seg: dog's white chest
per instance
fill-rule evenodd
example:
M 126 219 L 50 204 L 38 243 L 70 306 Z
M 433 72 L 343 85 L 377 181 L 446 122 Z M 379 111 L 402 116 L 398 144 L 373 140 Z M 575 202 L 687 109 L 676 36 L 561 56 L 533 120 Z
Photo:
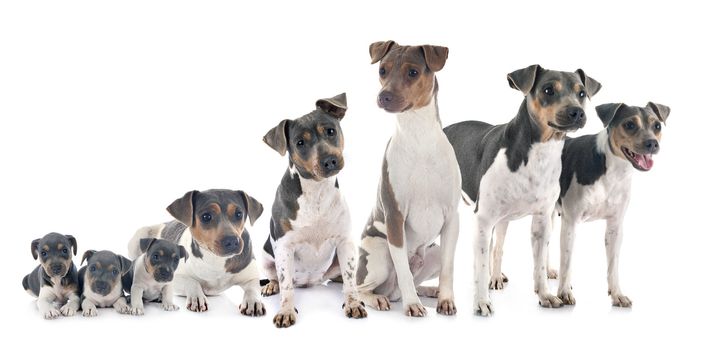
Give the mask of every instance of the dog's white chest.
M 632 170 L 629 164 L 622 160 L 609 158 L 616 158 L 608 154 L 606 173 L 591 185 L 581 185 L 576 182 L 575 175 L 569 190 L 562 201 L 563 211 L 580 221 L 589 221 L 608 218 L 613 216 L 620 215 L 625 209 L 630 198 L 631 180 Z M 623 162 L 627 164 L 613 164 L 613 161 Z
M 175 278 L 173 281 L 177 280 L 176 275 L 188 275 L 199 282 L 207 295 L 215 295 L 220 293 L 232 286 L 234 275 L 226 271 L 225 265 L 227 257 L 220 257 L 205 249 L 201 248 L 202 258 L 197 258 L 191 255 L 186 262 L 181 260 L 175 273 Z M 192 237 L 188 228 L 183 234 L 179 242 L 189 253 L 191 250 Z
M 561 154 L 564 142 L 563 140 L 554 140 L 546 142 L 533 144 L 528 153 L 528 162 L 520 165 L 516 172 L 512 172 L 509 168 L 505 149 L 500 149 L 494 161 L 482 178 L 480 183 L 479 206 L 479 212 L 490 212 L 492 217 L 512 220 L 528 215 L 538 214 L 550 212 L 554 206 L 560 194 Z

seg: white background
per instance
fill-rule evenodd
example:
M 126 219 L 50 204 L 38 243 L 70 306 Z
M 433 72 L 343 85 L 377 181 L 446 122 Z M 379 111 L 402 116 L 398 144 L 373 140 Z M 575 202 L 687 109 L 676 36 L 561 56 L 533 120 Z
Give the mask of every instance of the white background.
M 479 347 L 483 346 L 580 347 L 647 345 L 713 347 L 716 311 L 715 138 L 715 11 L 687 0 L 675 5 L 594 2 L 591 6 L 574 2 L 486 3 L 463 8 L 439 0 L 428 2 L 289 2 L 17 1 L 0 4 L 0 153 L 2 168 L 0 212 L 3 227 L 2 294 L 5 341 L 56 347 L 93 345 L 108 348 L 133 346 L 292 347 L 440 346 Z M 144 317 L 121 316 L 104 309 L 96 319 L 41 320 L 33 300 L 21 288 L 20 281 L 35 265 L 29 251 L 30 241 L 52 231 L 76 235 L 80 249 L 109 249 L 126 254 L 126 242 L 138 227 L 171 219 L 164 207 L 190 189 L 241 188 L 260 200 L 267 210 L 251 231 L 257 254 L 268 233 L 269 209 L 287 161 L 261 142 L 262 135 L 282 119 L 299 117 L 313 109 L 315 99 L 347 91 L 349 108 L 344 122 L 346 168 L 340 174 L 340 186 L 350 206 L 356 240 L 372 207 L 385 144 L 394 129 L 394 117 L 379 110 L 374 101 L 379 88 L 376 66 L 369 65 L 368 44 L 390 38 L 402 44 L 440 44 L 450 48 L 448 63 L 438 75 L 440 86 L 439 105 L 444 125 L 472 118 L 500 124 L 513 117 L 523 97 L 507 85 L 505 74 L 534 63 L 560 70 L 582 69 L 604 85 L 588 108 L 589 122 L 581 133 L 596 133 L 601 127 L 592 106 L 617 101 L 642 106 L 650 100 L 672 107 L 654 170 L 634 175 L 633 199 L 627 216 L 620 271 L 623 290 L 635 303 L 631 310 L 612 308 L 607 294 L 602 222 L 580 225 L 575 252 L 573 286 L 578 305 L 557 310 L 540 309 L 532 289 L 529 220 L 510 225 L 503 268 L 511 280 L 506 290 L 492 294 L 496 315 L 483 319 L 472 315 L 472 243 L 470 211 L 462 206 L 462 227 L 456 259 L 457 317 L 439 316 L 433 310 L 435 300 L 424 300 L 431 313 L 424 319 L 407 319 L 397 303 L 389 313 L 370 310 L 367 320 L 345 320 L 337 284 L 298 291 L 299 323 L 289 330 L 276 330 L 270 321 L 280 302 L 277 296 L 265 299 L 269 315 L 255 319 L 240 316 L 235 308 L 243 293 L 237 287 L 211 300 L 208 314 L 166 313 L 152 304 Z M 557 267 L 557 231 L 552 246 L 553 265 Z

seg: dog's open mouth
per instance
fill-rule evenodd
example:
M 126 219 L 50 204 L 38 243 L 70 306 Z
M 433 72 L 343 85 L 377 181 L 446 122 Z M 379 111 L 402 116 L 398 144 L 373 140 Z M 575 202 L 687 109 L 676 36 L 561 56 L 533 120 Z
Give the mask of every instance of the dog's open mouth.
M 564 125 L 559 125 L 549 121 L 548 126 L 559 131 L 566 132 L 575 131 L 582 127 L 581 126 L 581 125 L 576 124 Z
M 623 153 L 636 169 L 643 171 L 647 171 L 651 169 L 653 165 L 652 154 L 639 154 L 631 151 L 627 148 L 622 146 L 621 149 Z

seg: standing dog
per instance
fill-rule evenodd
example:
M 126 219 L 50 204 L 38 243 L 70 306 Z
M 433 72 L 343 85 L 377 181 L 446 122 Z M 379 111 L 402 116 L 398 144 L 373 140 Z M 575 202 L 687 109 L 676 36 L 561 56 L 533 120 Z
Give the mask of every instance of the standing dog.
M 88 263 L 79 270 L 79 285 L 82 291 L 82 299 L 81 304 L 83 312 L 83 316 L 90 317 L 98 316 L 96 307 L 113 307 L 118 313 L 125 314 L 130 313 L 130 308 L 126 301 L 123 291 L 121 278 L 129 269 L 132 262 L 123 256 L 109 251 L 100 251 L 88 250 L 83 255 L 81 265 L 86 259 Z
M 474 204 L 478 228 L 474 246 L 475 256 L 475 289 L 474 312 L 485 317 L 493 312 L 488 292 L 489 286 L 489 268 L 490 240 L 495 227 L 497 234 L 497 246 L 499 251 L 509 222 L 527 215 L 533 216 L 531 241 L 533 248 L 535 291 L 542 307 L 560 307 L 562 301 L 548 291 L 546 256 L 551 223 L 551 216 L 560 193 L 561 153 L 566 133 L 584 127 L 586 119 L 583 108 L 587 99 L 596 94 L 602 86 L 579 69 L 575 72 L 562 72 L 543 69 L 536 64 L 508 74 L 509 86 L 523 93 L 525 97 L 516 116 L 509 123 L 496 126 L 477 121 L 465 121 L 447 127 L 445 131 L 455 151 L 461 169 L 462 185 L 465 200 Z M 500 273 L 495 278 L 502 279 Z
M 141 243 L 142 238 L 162 238 L 176 243 L 191 252 L 186 262 L 180 261 L 173 280 L 173 292 L 187 297 L 187 310 L 198 312 L 208 311 L 207 295 L 217 295 L 237 284 L 245 290 L 243 300 L 239 308 L 240 313 L 249 316 L 260 316 L 265 314 L 265 308 L 260 299 L 259 273 L 252 250 L 251 239 L 245 226 L 248 219 L 252 225 L 263 211 L 262 204 L 242 191 L 220 190 L 207 191 L 191 191 L 168 206 L 167 211 L 178 221 L 141 228 L 129 242 L 128 247 L 131 258 L 136 258 L 142 254 Z
M 344 166 L 343 154 L 344 139 L 340 123 L 347 109 L 345 94 L 316 101 L 316 110 L 296 120 L 283 120 L 266 134 L 263 141 L 282 156 L 289 152 L 289 165 L 277 190 L 270 223 L 270 234 L 264 246 L 265 270 L 271 279 L 261 292 L 266 296 L 281 292 L 281 309 L 274 318 L 276 327 L 289 327 L 295 323 L 297 314 L 294 304 L 294 286 L 302 287 L 313 286 L 341 276 L 345 301 L 343 308 L 346 316 L 356 318 L 366 317 L 366 311 L 357 296 L 354 273 L 356 267 L 355 248 L 351 238 L 349 209 L 340 191 L 336 176 Z
M 77 270 L 72 260 L 72 256 L 77 254 L 77 244 L 74 236 L 55 233 L 49 233 L 42 238 L 33 240 L 31 244 L 31 252 L 34 259 L 40 259 L 40 264 L 29 274 L 24 277 L 22 283 L 24 289 L 33 296 L 38 298 L 37 305 L 42 316 L 46 319 L 55 319 L 61 314 L 65 316 L 73 316 L 80 306 L 80 301 Z M 55 301 L 62 305 L 59 310 L 54 306 Z
M 371 43 L 370 52 L 372 63 L 380 62 L 379 76 L 382 87 L 377 99 L 379 107 L 396 115 L 397 127 L 385 151 L 376 205 L 362 234 L 357 277 L 360 299 L 377 310 L 388 310 L 392 301 L 402 298 L 405 315 L 421 317 L 427 313 L 418 296 L 438 297 L 437 312 L 450 316 L 456 312 L 453 290 L 453 262 L 459 228 L 458 205 L 461 182 L 459 169 L 454 152 L 442 129 L 438 113 L 437 98 L 438 85 L 435 73 L 442 69 L 448 56 L 448 48 L 437 46 L 401 46 L 392 41 Z M 439 276 L 439 287 L 415 287 L 422 282 Z M 441 235 L 441 248 L 434 241 Z
M 630 198 L 632 167 L 641 171 L 649 171 L 653 165 L 652 155 L 658 153 L 662 127 L 670 112 L 670 108 L 650 101 L 645 108 L 625 105 L 621 103 L 599 105 L 596 110 L 605 128 L 600 133 L 567 140 L 562 155 L 563 168 L 561 174 L 561 193 L 557 208 L 561 216 L 561 260 L 558 296 L 566 304 L 575 304 L 570 282 L 574 236 L 576 225 L 582 222 L 601 219 L 606 220 L 605 244 L 608 267 L 608 293 L 611 297 L 613 306 L 630 307 L 633 302 L 623 294 L 619 285 L 618 270 L 619 255 L 623 233 L 623 221 Z
M 144 315 L 143 300 L 162 302 L 162 308 L 166 311 L 175 311 L 180 308 L 173 303 L 172 279 L 181 259 L 187 260 L 188 254 L 184 247 L 163 239 L 143 238 L 140 242 L 141 255 L 133 261 L 130 269 L 122 278 L 123 290 L 130 294 L 131 314 L 136 315 Z

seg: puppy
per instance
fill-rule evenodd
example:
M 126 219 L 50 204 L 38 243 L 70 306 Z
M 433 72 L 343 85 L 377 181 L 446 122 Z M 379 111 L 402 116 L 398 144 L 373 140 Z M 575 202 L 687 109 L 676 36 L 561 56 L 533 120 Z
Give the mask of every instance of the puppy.
M 79 285 L 82 292 L 81 303 L 83 312 L 83 316 L 90 317 L 97 316 L 97 307 L 113 307 L 118 313 L 125 314 L 129 313 L 130 309 L 125 299 L 122 287 L 122 276 L 129 271 L 132 262 L 125 257 L 106 250 L 102 251 L 88 250 L 83 255 L 81 265 L 86 259 L 88 263 L 79 270 Z
M 289 154 L 289 165 L 277 190 L 270 225 L 270 234 L 264 246 L 265 269 L 271 280 L 262 289 L 262 295 L 272 295 L 281 292 L 281 307 L 274 319 L 276 327 L 289 327 L 295 323 L 297 315 L 293 299 L 295 286 L 306 287 L 320 284 L 327 280 L 342 277 L 345 299 L 344 312 L 347 317 L 358 318 L 366 317 L 366 311 L 358 298 L 354 275 L 355 261 L 355 247 L 351 238 L 350 218 L 348 207 L 341 194 L 336 176 L 343 167 L 344 162 L 342 154 L 344 141 L 340 123 L 347 109 L 345 93 L 331 98 L 316 101 L 316 110 L 296 120 L 284 120 L 266 134 L 264 141 L 281 155 Z
M 80 306 L 80 301 L 77 270 L 72 260 L 72 256 L 77 254 L 77 245 L 76 240 L 73 236 L 56 233 L 49 233 L 42 238 L 33 240 L 31 244 L 31 252 L 34 259 L 40 259 L 41 264 L 35 268 L 32 272 L 24 277 L 22 281 L 23 288 L 32 295 L 38 298 L 37 305 L 42 316 L 46 319 L 55 319 L 61 314 L 65 316 L 73 316 Z M 63 304 L 59 310 L 55 305 L 54 301 Z
M 175 311 L 180 308 L 173 303 L 172 279 L 181 259 L 187 260 L 188 255 L 185 248 L 167 240 L 151 238 L 140 239 L 140 249 L 143 254 L 133 261 L 131 268 L 122 278 L 123 290 L 131 296 L 131 315 L 144 315 L 143 301 L 161 302 L 164 311 Z

